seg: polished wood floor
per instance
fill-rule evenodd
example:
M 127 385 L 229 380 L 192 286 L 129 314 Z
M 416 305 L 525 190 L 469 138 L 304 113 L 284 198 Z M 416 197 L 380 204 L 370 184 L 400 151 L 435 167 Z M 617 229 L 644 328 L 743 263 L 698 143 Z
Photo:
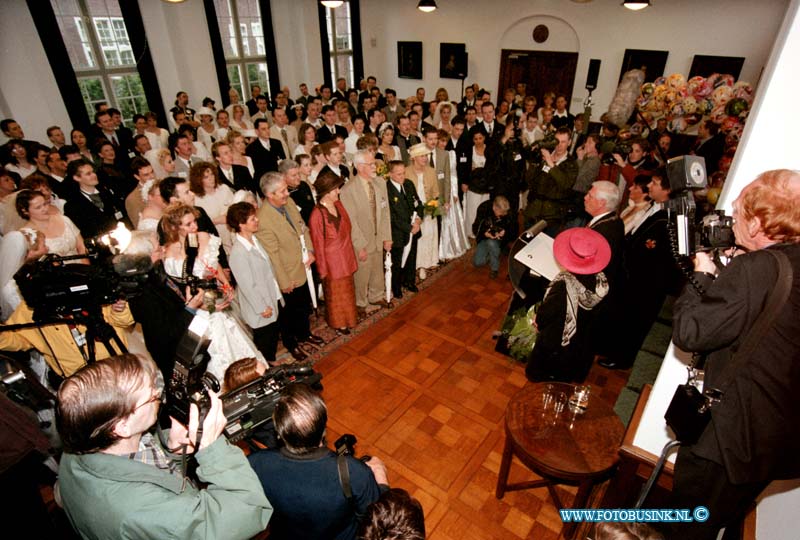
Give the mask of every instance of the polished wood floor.
M 494 351 L 493 335 L 505 313 L 512 288 L 503 270 L 497 279 L 488 278 L 488 269 L 474 269 L 466 258 L 453 262 L 436 283 L 365 332 L 322 359 L 316 366 L 323 375 L 324 395 L 329 409 L 328 442 L 347 432 L 357 435 L 357 453 L 380 456 L 386 462 L 392 486 L 405 488 L 424 505 L 429 540 L 557 539 L 562 526 L 559 516 L 545 488 L 508 493 L 499 501 L 494 494 L 504 441 L 503 416 L 509 398 L 527 383 L 522 365 Z M 595 365 L 587 381 L 593 386 L 593 398 L 605 399 L 613 405 L 627 377 L 627 373 L 611 372 Z M 513 482 L 536 478 L 522 464 L 514 460 L 509 480 Z M 563 503 L 570 505 L 576 490 L 570 487 L 558 487 Z

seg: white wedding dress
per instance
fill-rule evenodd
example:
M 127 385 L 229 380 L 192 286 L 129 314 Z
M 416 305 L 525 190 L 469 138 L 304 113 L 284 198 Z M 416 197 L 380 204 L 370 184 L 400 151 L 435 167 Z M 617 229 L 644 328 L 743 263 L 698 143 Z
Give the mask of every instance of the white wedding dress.
M 456 156 L 453 150 L 448 152 L 450 163 L 451 177 L 450 181 L 451 199 L 455 198 L 455 202 L 449 201 L 451 205 L 449 210 L 446 214 L 442 216 L 441 231 L 441 236 L 439 246 L 439 259 L 444 260 L 448 260 L 457 258 L 464 254 L 469 248 L 469 243 L 465 235 L 464 218 L 462 208 L 457 196 L 460 188 L 457 177 L 455 173 L 456 167 Z
M 251 357 L 255 357 L 266 365 L 264 357 L 258 350 L 249 335 L 232 315 L 227 311 L 217 311 L 210 313 L 205 310 L 198 310 L 198 316 L 207 317 L 208 321 L 207 336 L 210 340 L 208 351 L 210 358 L 207 371 L 211 373 L 222 383 L 227 367 L 232 363 L 240 359 Z M 205 254 L 196 258 L 192 274 L 203 279 L 210 275 L 209 268 L 217 268 L 218 257 L 221 244 L 220 239 L 215 236 L 210 236 Z M 166 258 L 164 262 L 164 267 L 167 274 L 173 277 L 181 277 L 184 259 Z

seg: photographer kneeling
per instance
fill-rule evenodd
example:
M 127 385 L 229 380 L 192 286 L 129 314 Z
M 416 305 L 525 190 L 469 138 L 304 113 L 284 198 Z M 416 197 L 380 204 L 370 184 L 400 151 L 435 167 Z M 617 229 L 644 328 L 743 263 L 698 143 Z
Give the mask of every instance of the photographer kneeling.
M 163 387 L 155 365 L 151 360 L 126 353 L 83 368 L 63 383 L 58 392 L 57 425 L 65 450 L 60 463 L 59 488 L 64 508 L 74 528 L 85 538 L 250 538 L 265 528 L 271 513 L 271 507 L 243 453 L 220 436 L 226 424 L 220 399 L 212 393 L 210 409 L 203 423 L 200 441 L 196 441 L 199 425 L 197 406 L 191 405 L 188 430 L 173 419 L 166 448 L 174 449 L 186 444 L 191 449 L 197 444 L 197 477 L 208 487 L 199 489 L 184 475 L 179 463 L 172 461 L 157 437 L 149 433 L 156 421 Z
M 476 248 L 473 258 L 473 266 L 480 267 L 488 264 L 490 268 L 490 278 L 497 278 L 499 267 L 499 259 L 503 245 L 510 240 L 507 233 L 511 226 L 511 217 L 509 217 L 510 205 L 506 197 L 499 195 L 492 200 L 481 203 L 477 210 L 476 217 L 472 225 L 472 230 L 477 242 Z
M 273 417 L 275 430 L 286 447 L 257 452 L 249 456 L 250 463 L 261 481 L 266 495 L 276 510 L 270 529 L 270 539 L 339 540 L 355 540 L 359 520 L 366 514 L 367 506 L 378 499 L 382 490 L 389 489 L 384 463 L 378 458 L 372 457 L 366 464 L 350 455 L 343 456 L 342 468 L 348 472 L 352 498 L 345 497 L 343 484 L 340 480 L 339 461 L 336 454 L 325 446 L 327 410 L 323 399 L 305 384 L 295 384 L 288 387 L 275 406 Z
M 800 215 L 800 173 L 788 170 L 774 170 L 763 173 L 743 190 L 733 204 L 733 231 L 737 244 L 749 252 L 735 257 L 718 275 L 716 266 L 707 253 L 696 253 L 694 277 L 705 290 L 703 295 L 688 285 L 674 307 L 674 344 L 686 351 L 706 353 L 704 389 L 718 389 L 722 394 L 721 401 L 712 405 L 710 422 L 694 445 L 681 447 L 675 464 L 673 500 L 675 508 L 707 507 L 708 521 L 676 524 L 672 535 L 684 539 L 716 539 L 719 528 L 734 529 L 756 497 L 772 480 L 800 478 L 800 400 Z M 789 296 L 756 343 L 752 353 L 739 355 L 771 293 L 779 284 L 779 252 L 786 256 L 793 274 Z

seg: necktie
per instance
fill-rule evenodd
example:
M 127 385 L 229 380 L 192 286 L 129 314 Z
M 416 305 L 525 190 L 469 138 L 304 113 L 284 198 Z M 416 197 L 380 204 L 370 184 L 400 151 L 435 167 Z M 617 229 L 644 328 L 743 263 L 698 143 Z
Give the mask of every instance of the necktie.
M 101 212 L 104 211 L 104 204 L 101 197 L 99 193 L 95 193 L 91 194 L 87 194 L 87 195 L 91 200 L 91 201 Z
M 492 134 L 492 124 L 488 124 L 487 128 L 487 132 L 490 137 Z
M 191 168 L 193 164 L 192 159 L 190 158 L 186 161 L 188 162 L 188 166 Z
M 375 229 L 377 232 L 377 209 L 375 192 L 374 187 L 371 181 L 367 181 L 368 197 L 370 205 L 372 221 Z
M 119 146 L 119 143 L 116 134 L 112 134 L 112 142 L 115 148 Z
M 329 129 L 331 134 L 334 135 L 336 134 L 335 127 L 330 126 Z
M 288 138 L 287 133 L 285 128 L 281 128 L 281 135 L 283 140 L 287 147 L 288 149 Z

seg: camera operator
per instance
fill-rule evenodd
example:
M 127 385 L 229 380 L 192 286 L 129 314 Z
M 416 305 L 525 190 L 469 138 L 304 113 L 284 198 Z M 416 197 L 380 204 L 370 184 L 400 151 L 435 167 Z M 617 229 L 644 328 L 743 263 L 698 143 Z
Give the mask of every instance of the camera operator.
M 577 162 L 568 156 L 568 148 L 570 140 L 570 130 L 566 128 L 560 128 L 556 131 L 555 138 L 558 144 L 552 152 L 543 147 L 540 151 L 543 158 L 542 165 L 537 167 L 528 183 L 529 187 L 528 204 L 525 209 L 526 222 L 524 226 L 528 227 L 542 219 L 547 220 L 548 226 L 545 230 L 550 236 L 555 236 L 569 217 L 570 212 L 575 210 L 575 199 L 573 189 L 579 170 Z
M 226 424 L 221 402 L 216 394 L 210 394 L 210 408 L 203 422 L 201 436 L 198 442 L 199 415 L 195 404 L 190 408 L 188 429 L 173 419 L 166 446 L 150 432 L 156 421 L 163 388 L 153 361 L 127 353 L 86 367 L 64 381 L 58 392 L 57 425 L 66 450 L 61 459 L 58 487 L 64 508 L 74 528 L 85 538 L 250 538 L 265 528 L 272 510 L 241 450 L 229 444 L 221 434 Z M 167 451 L 184 446 L 192 449 L 197 446 L 197 476 L 207 487 L 199 490 Z
M 710 517 L 706 522 L 675 525 L 675 534 L 686 540 L 715 538 L 720 527 L 734 528 L 752 502 L 772 480 L 800 477 L 800 404 L 797 399 L 800 388 L 800 208 L 800 172 L 787 170 L 772 170 L 762 174 L 746 187 L 733 204 L 733 231 L 736 241 L 747 253 L 737 256 L 720 273 L 708 253 L 696 253 L 694 277 L 706 291 L 703 296 L 693 287 L 687 286 L 675 305 L 673 339 L 676 345 L 687 351 L 707 353 L 704 388 L 717 388 L 723 393 L 721 401 L 711 407 L 711 419 L 697 443 L 680 449 L 675 468 L 673 497 L 677 508 L 708 507 Z M 778 260 L 767 251 L 785 253 L 794 272 L 789 297 L 751 355 L 743 358 L 733 358 L 764 308 L 768 295 L 778 281 Z M 729 370 L 732 360 L 738 363 L 735 371 Z
M 261 481 L 265 494 L 274 507 L 275 513 L 271 526 L 270 537 L 276 540 L 302 538 L 306 540 L 354 540 L 360 518 L 365 515 L 368 505 L 378 499 L 382 490 L 389 489 L 385 467 L 380 458 L 372 457 L 366 464 L 350 455 L 343 456 L 343 468 L 348 471 L 352 497 L 346 498 L 339 471 L 339 457 L 325 446 L 327 411 L 324 401 L 305 384 L 293 384 L 287 388 L 275 406 L 273 417 L 275 429 L 285 447 L 257 452 L 249 456 L 250 463 Z
M 0 332 L 0 350 L 13 351 L 24 351 L 35 348 L 42 354 L 52 373 L 51 384 L 56 388 L 62 378 L 68 377 L 88 363 L 86 340 L 86 327 L 82 325 L 69 325 L 65 323 L 32 328 L 25 328 L 12 331 Z M 123 330 L 135 323 L 126 301 L 120 300 L 115 303 L 102 308 L 103 317 L 115 330 L 123 343 L 127 346 L 127 333 Z M 34 323 L 33 311 L 23 300 L 5 323 L 10 325 Z M 104 346 L 99 344 L 96 348 L 96 359 L 101 360 L 111 356 Z

